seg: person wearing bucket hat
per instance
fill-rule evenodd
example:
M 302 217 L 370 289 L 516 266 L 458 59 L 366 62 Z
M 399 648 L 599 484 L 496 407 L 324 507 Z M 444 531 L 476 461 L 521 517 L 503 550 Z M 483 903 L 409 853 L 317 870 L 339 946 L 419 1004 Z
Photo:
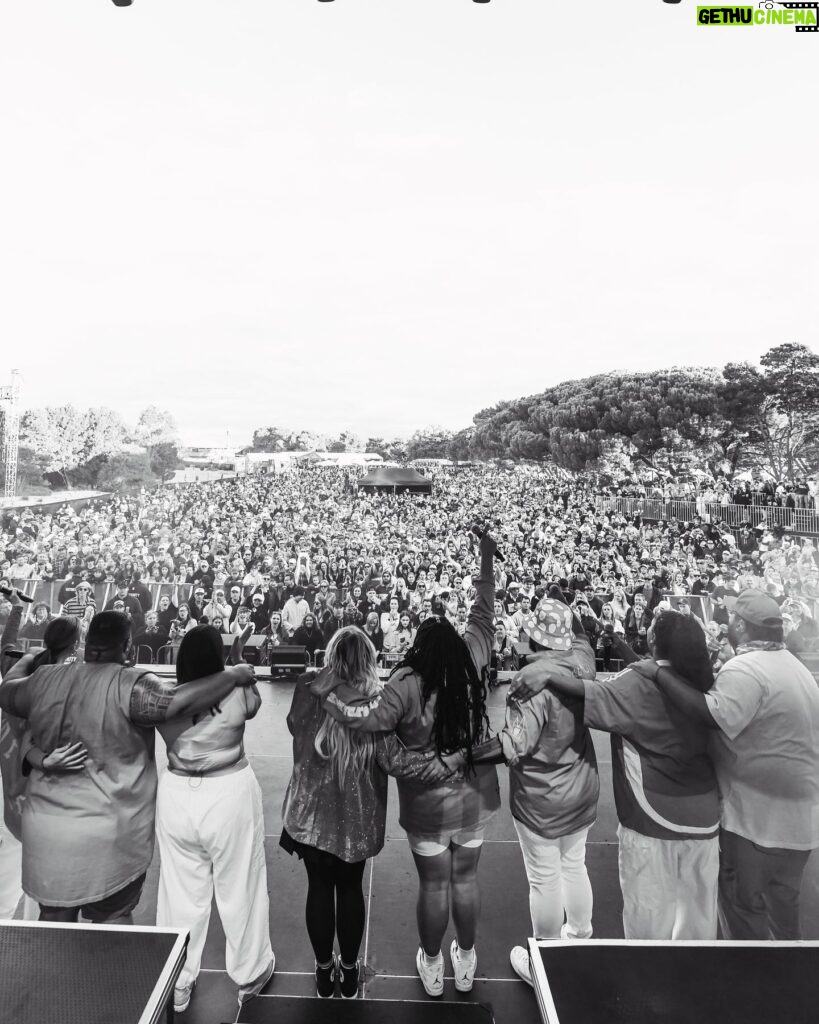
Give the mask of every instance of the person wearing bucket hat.
M 589 938 L 592 933 L 592 891 L 585 863 L 586 836 L 596 817 L 599 783 L 595 753 L 589 730 L 578 724 L 572 701 L 566 701 L 559 695 L 545 689 L 538 697 L 524 703 L 508 698 L 504 726 L 496 736 L 472 750 L 475 763 L 506 763 L 510 769 L 510 805 L 529 882 L 529 899 L 533 933 L 538 938 Z M 560 600 L 544 597 L 522 623 L 521 639 L 528 639 L 533 659 L 546 670 L 595 676 L 595 655 L 572 610 Z M 529 952 L 522 946 L 514 946 L 509 957 L 516 974 L 532 985 Z M 457 768 L 465 761 L 462 752 L 442 758 L 450 767 Z
M 566 652 L 571 651 L 573 642 L 573 614 L 570 608 L 561 602 L 553 599 L 544 599 L 538 603 L 537 607 L 523 618 L 520 628 L 520 638 L 532 641 L 540 647 L 553 651 Z
M 661 692 L 682 711 L 713 729 L 711 749 L 721 796 L 719 915 L 723 937 L 735 940 L 800 940 L 799 904 L 802 875 L 811 852 L 819 847 L 819 689 L 810 671 L 784 646 L 782 610 L 774 599 L 759 590 L 745 590 L 730 602 L 729 642 L 737 654 L 722 667 L 711 690 L 703 694 L 692 691 L 670 669 L 640 663 L 635 668 L 653 678 Z
M 514 696 L 525 697 L 545 686 L 564 696 L 583 701 L 584 725 L 611 733 L 614 792 L 618 819 L 619 871 L 623 902 L 623 927 L 627 940 L 713 940 L 717 933 L 717 903 L 719 804 L 715 773 L 708 754 L 710 732 L 706 726 L 669 710 L 669 704 L 651 680 L 635 670 L 643 662 L 635 661 L 624 671 L 603 681 L 543 671 L 539 663 L 523 671 L 510 689 Z M 690 618 L 668 609 L 657 614 L 647 636 L 654 659 L 667 659 L 676 668 L 699 695 L 714 682 L 703 630 Z

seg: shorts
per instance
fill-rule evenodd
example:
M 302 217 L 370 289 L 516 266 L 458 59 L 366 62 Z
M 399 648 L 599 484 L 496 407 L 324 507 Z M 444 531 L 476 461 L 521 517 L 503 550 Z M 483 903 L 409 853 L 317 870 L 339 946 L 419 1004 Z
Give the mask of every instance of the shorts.
M 415 836 L 408 833 L 407 837 L 410 848 L 415 855 L 428 857 L 437 856 L 449 849 L 451 845 L 473 849 L 481 847 L 484 841 L 485 828 L 480 828 L 476 830 L 450 831 L 434 837 Z
M 101 899 L 87 904 L 70 907 L 53 907 L 40 903 L 40 921 L 67 922 L 76 922 L 80 915 L 89 922 L 98 924 L 107 922 L 116 923 L 117 920 L 130 914 L 139 903 L 146 878 L 145 872 L 121 889 Z

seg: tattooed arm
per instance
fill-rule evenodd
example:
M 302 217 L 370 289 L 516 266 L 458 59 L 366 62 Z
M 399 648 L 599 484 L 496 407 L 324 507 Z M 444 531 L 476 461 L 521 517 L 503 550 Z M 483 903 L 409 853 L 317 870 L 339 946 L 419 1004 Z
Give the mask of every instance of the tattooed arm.
M 155 726 L 179 717 L 200 714 L 221 701 L 238 685 L 249 685 L 253 683 L 254 675 L 252 666 L 243 663 L 226 668 L 223 672 L 179 685 L 170 680 L 161 678 L 149 672 L 142 674 L 135 682 L 130 696 L 129 713 L 130 720 L 137 726 Z

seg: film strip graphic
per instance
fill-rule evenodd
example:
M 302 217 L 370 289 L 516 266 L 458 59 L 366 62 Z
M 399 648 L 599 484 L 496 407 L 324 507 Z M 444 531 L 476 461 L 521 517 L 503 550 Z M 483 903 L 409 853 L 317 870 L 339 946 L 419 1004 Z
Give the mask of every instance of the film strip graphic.
M 778 0 L 778 6 L 791 10 L 801 10 L 812 9 L 816 17 L 816 24 L 812 25 L 795 25 L 796 32 L 811 32 L 816 33 L 819 29 L 819 2 L 782 2 Z

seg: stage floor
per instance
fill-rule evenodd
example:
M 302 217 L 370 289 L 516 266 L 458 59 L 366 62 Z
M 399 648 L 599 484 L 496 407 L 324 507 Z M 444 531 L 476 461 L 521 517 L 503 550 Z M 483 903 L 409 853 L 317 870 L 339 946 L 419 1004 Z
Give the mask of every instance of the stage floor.
M 268 875 L 271 903 L 271 936 L 278 966 L 270 995 L 314 996 L 313 959 L 304 924 L 305 876 L 302 864 L 278 847 L 282 800 L 291 770 L 291 739 L 285 722 L 294 684 L 260 682 L 263 706 L 248 727 L 245 744 L 263 791 Z M 478 974 L 471 994 L 458 994 L 452 982 L 447 952 L 453 933 L 451 927 L 444 944 L 448 978 L 443 999 L 455 1001 L 475 1001 L 491 1005 L 497 1024 L 536 1024 L 541 1020 L 533 991 L 516 977 L 508 961 L 511 946 L 525 943 L 529 933 L 528 888 L 516 835 L 507 806 L 508 787 L 505 768 L 500 769 L 503 807 L 489 831 L 480 867 L 483 903 L 478 942 Z M 387 825 L 387 842 L 381 854 L 367 865 L 365 876 L 368 916 L 362 956 L 365 964 L 363 998 L 426 999 L 414 967 L 417 938 L 415 923 L 416 872 L 404 835 L 397 821 L 397 795 L 391 780 Z M 602 781 L 598 819 L 590 834 L 586 860 L 594 892 L 594 933 L 598 938 L 622 938 L 621 905 L 617 871 L 616 817 L 613 804 L 609 740 L 604 734 L 594 734 Z M 180 1024 L 219 1024 L 237 1019 L 236 989 L 225 973 L 223 932 L 214 906 L 200 979 L 189 1009 L 178 1017 Z M 819 856 L 813 854 L 806 873 L 803 895 L 803 925 L 806 939 L 819 939 Z M 158 870 L 156 858 L 135 918 L 137 924 L 154 924 Z M 507 687 L 502 685 L 490 698 L 490 717 L 494 726 L 500 723 Z M 164 764 L 164 747 L 158 738 L 158 756 Z

